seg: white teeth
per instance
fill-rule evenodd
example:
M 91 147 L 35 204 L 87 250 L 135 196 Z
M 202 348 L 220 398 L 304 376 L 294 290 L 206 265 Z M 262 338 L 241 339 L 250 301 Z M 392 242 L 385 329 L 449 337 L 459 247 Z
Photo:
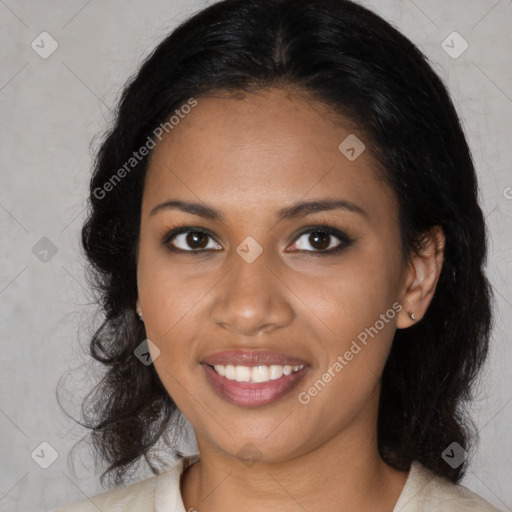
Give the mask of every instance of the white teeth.
M 271 366 L 262 365 L 251 367 L 235 365 L 214 365 L 215 371 L 229 380 L 234 380 L 238 382 L 245 382 L 260 383 L 278 379 L 285 375 L 287 376 L 302 369 L 304 365 L 293 366 L 269 365 Z
M 235 366 L 235 380 L 239 382 L 249 382 L 251 379 L 251 368 L 243 366 Z
M 261 366 L 254 367 L 252 368 L 251 375 L 251 380 L 254 382 L 265 382 L 269 380 L 269 369 L 267 366 L 259 365 Z
M 270 366 L 270 379 L 273 380 L 280 378 L 283 374 L 283 366 L 277 365 L 274 365 Z
M 231 365 L 226 365 L 225 368 L 225 377 L 230 380 L 235 380 L 235 366 Z

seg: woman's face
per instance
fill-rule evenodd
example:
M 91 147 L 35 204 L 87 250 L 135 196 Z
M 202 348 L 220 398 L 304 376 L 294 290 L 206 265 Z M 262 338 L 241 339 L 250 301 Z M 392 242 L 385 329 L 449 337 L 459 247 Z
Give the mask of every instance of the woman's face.
M 197 104 L 154 149 L 145 181 L 138 260 L 138 297 L 158 376 L 178 406 L 195 428 L 200 450 L 215 449 L 232 456 L 274 462 L 304 454 L 339 436 L 354 440 L 374 434 L 380 378 L 397 324 L 406 316 L 405 308 L 400 313 L 407 273 L 402 266 L 397 210 L 392 191 L 375 176 L 376 161 L 354 138 L 355 134 L 364 145 L 364 136 L 332 123 L 320 105 L 290 92 L 270 90 L 263 93 L 234 97 L 197 98 Z M 308 202 L 340 202 L 330 208 Z M 185 227 L 180 234 L 168 236 L 172 229 Z

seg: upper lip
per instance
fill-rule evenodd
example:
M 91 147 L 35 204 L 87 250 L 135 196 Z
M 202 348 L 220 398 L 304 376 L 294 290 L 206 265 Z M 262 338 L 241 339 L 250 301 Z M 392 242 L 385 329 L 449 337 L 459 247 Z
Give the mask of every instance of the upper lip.
M 211 354 L 203 358 L 202 363 L 209 365 L 225 365 L 256 366 L 261 365 L 270 366 L 268 365 L 295 366 L 306 365 L 307 363 L 302 359 L 277 352 L 268 350 L 223 350 Z

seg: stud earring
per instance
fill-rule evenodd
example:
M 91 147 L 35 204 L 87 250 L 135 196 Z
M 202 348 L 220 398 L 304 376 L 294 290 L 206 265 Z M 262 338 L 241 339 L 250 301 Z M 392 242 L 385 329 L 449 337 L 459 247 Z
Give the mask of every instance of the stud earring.
M 137 314 L 140 320 L 143 321 L 143 316 L 141 312 L 139 311 L 137 311 Z
M 414 321 L 416 320 L 415 314 L 413 313 L 409 313 L 411 319 Z

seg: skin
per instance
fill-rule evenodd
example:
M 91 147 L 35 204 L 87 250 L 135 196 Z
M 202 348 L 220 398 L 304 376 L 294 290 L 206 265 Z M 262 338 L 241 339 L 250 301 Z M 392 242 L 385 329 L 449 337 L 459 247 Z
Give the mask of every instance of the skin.
M 440 228 L 432 229 L 423 252 L 406 264 L 402 258 L 396 202 L 393 192 L 375 173 L 376 162 L 367 148 L 355 161 L 349 161 L 337 147 L 352 132 L 364 142 L 365 136 L 346 122 L 339 122 L 320 104 L 293 90 L 270 89 L 257 94 L 197 98 L 199 104 L 156 146 L 151 157 L 144 187 L 138 260 L 138 310 L 143 313 L 147 336 L 161 352 L 153 363 L 165 388 L 194 427 L 202 459 L 184 472 L 180 483 L 185 509 L 212 512 L 238 509 L 241 502 L 245 511 L 361 511 L 392 511 L 409 474 L 390 467 L 378 455 L 376 432 L 380 378 L 396 329 L 412 326 L 411 311 L 419 322 L 433 297 L 443 261 L 444 236 Z M 206 354 L 225 349 L 258 349 L 262 348 L 300 357 L 309 363 L 308 372 L 297 388 L 271 405 L 253 408 L 237 407 L 222 400 L 207 383 L 200 361 Z M 396 302 L 404 306 L 325 387 L 305 405 L 298 400 L 298 392 L 307 391 L 366 328 L 373 325 Z M 298 201 L 341 197 L 365 210 L 365 215 L 337 208 L 277 222 L 276 211 Z M 356 240 L 337 254 L 321 256 L 307 228 L 320 224 L 331 225 Z M 211 251 L 198 255 L 182 236 L 173 240 L 184 252 L 171 252 L 160 240 L 172 227 L 185 226 L 210 230 L 213 236 L 203 242 Z M 171 199 L 206 203 L 223 214 L 223 221 L 205 219 L 178 209 L 163 209 L 150 216 L 153 207 Z M 235 250 L 250 235 L 262 247 L 262 253 L 249 264 Z M 248 442 L 257 448 L 254 465 L 242 461 L 239 452 Z M 339 246 L 339 239 L 328 236 L 326 246 Z M 303 253 L 294 244 L 301 238 Z

